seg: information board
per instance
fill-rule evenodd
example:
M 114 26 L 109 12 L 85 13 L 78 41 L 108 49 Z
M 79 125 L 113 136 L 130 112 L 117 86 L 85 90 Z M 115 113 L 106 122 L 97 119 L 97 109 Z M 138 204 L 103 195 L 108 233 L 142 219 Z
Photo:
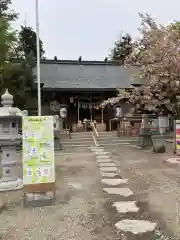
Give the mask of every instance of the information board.
M 175 149 L 176 147 L 176 154 L 179 155 L 180 155 L 180 120 L 176 120 L 176 129 L 175 127 L 176 133 L 176 137 L 175 135 L 176 139 L 175 144 L 176 144 Z
M 54 141 L 53 120 L 53 116 L 25 116 L 22 123 L 23 143 L 23 183 L 25 191 L 26 197 L 30 196 L 29 197 L 34 200 L 40 199 L 44 198 L 45 199 L 54 197 L 54 186 L 55 180 L 54 157 Z

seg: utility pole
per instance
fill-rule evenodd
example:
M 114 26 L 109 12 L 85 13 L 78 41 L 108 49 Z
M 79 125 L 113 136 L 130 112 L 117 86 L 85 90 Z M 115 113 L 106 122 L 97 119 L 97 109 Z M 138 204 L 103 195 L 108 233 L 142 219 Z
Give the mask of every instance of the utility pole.
M 36 20 L 36 46 L 37 50 L 36 48 L 37 54 L 37 85 L 38 101 L 38 116 L 41 116 L 41 89 L 40 72 L 40 46 L 39 29 L 39 1 L 37 0 L 35 0 L 35 4 Z

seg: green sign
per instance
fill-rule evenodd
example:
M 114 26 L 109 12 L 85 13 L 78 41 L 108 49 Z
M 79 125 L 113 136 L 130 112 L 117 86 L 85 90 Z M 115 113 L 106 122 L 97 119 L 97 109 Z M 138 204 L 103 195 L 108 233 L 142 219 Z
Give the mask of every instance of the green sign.
M 27 116 L 23 118 L 22 126 L 23 134 L 23 184 L 25 185 L 43 183 L 50 183 L 55 182 L 54 156 L 54 141 L 53 120 L 53 116 L 40 116 L 42 117 L 34 116 Z

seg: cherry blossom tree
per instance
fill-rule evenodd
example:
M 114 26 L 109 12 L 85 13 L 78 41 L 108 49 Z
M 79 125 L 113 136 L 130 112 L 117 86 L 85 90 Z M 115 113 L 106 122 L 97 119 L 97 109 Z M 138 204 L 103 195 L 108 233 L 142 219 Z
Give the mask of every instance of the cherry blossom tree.
M 139 29 L 141 34 L 141 38 L 139 41 L 135 42 L 133 52 L 129 57 L 126 62 L 126 63 L 131 65 L 138 64 L 140 68 L 140 77 L 144 79 L 144 85 L 137 89 L 134 89 L 130 97 L 130 101 L 135 102 L 133 103 L 139 102 L 144 105 L 148 108 L 153 110 L 155 107 L 165 105 L 171 110 L 177 113 L 179 103 L 180 87 L 179 81 L 180 81 L 180 26 L 178 22 L 175 22 L 167 26 L 158 24 L 154 21 L 150 15 L 146 14 L 140 14 L 141 22 L 141 28 Z
M 174 22 L 166 26 L 166 25 L 157 24 L 153 18 L 148 14 L 139 14 L 141 21 L 141 25 L 139 29 L 141 37 L 136 41 L 133 42 L 133 47 L 132 52 L 125 61 L 126 67 L 130 67 L 134 65 L 139 66 L 140 72 L 139 76 L 135 77 L 143 78 L 144 84 L 140 87 L 133 90 L 127 99 L 127 92 L 120 91 L 118 97 L 108 100 L 110 104 L 117 102 L 125 97 L 126 100 L 135 104 L 143 105 L 144 108 L 151 110 L 164 105 L 170 109 L 173 112 L 177 114 L 178 108 L 180 101 L 180 31 L 180 22 Z

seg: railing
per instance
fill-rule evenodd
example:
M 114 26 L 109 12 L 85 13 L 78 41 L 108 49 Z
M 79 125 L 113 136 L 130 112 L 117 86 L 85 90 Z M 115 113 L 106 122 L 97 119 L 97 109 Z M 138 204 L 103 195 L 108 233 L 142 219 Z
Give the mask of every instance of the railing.
M 94 122 L 91 123 L 92 129 L 92 134 L 94 142 L 96 146 L 99 146 L 99 134 L 95 126 Z

